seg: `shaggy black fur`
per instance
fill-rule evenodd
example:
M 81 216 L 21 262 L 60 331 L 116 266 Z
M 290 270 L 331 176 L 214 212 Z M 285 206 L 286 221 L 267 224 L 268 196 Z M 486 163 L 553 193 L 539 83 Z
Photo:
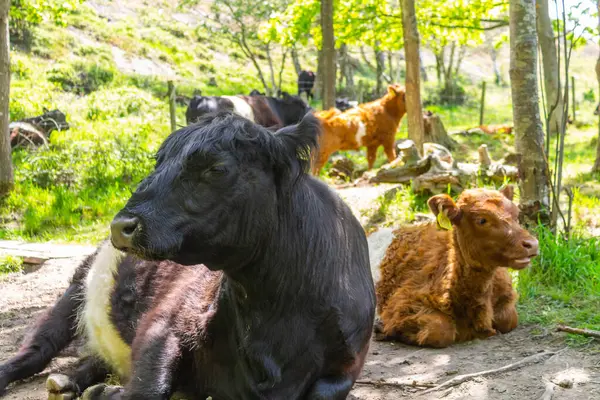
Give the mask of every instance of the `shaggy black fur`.
M 345 399 L 364 364 L 374 319 L 375 299 L 365 234 L 347 206 L 321 182 L 307 175 L 310 151 L 317 144 L 318 122 L 310 113 L 296 126 L 281 129 L 275 135 L 251 122 L 228 113 L 219 113 L 171 134 L 159 149 L 155 171 L 145 179 L 113 222 L 112 244 L 130 253 L 119 266 L 117 284 L 112 297 L 113 321 L 124 340 L 132 345 L 133 374 L 124 388 L 96 386 L 88 394 L 91 399 L 167 399 L 175 391 L 181 391 L 188 399 L 283 399 Z M 81 285 L 93 256 L 79 268 L 69 289 L 37 327 L 18 355 L 0 368 L 0 388 L 41 370 L 73 337 L 74 312 L 82 302 Z M 79 392 L 99 380 L 106 366 L 91 357 L 72 378 Z

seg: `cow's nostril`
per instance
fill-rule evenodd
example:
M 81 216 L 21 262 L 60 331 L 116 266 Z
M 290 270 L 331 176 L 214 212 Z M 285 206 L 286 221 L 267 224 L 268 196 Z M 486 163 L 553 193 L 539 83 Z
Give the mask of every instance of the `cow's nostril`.
M 116 217 L 111 224 L 111 238 L 112 242 L 115 247 L 123 249 L 130 248 L 132 245 L 136 230 L 139 224 L 139 219 L 136 217 Z
M 536 239 L 528 239 L 522 241 L 522 247 L 530 251 L 537 253 L 538 248 L 538 244 Z

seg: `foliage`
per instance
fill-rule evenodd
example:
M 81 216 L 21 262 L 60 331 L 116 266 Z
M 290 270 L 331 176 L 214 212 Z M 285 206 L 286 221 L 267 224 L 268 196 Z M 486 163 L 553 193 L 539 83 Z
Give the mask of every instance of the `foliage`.
M 80 94 L 88 94 L 98 89 L 111 83 L 115 75 L 115 71 L 114 66 L 107 62 L 101 63 L 83 63 L 79 62 L 74 64 L 60 64 L 53 68 L 49 73 L 48 80 L 60 86 L 65 91 Z
M 65 15 L 73 11 L 83 0 L 11 0 L 11 7 L 9 13 L 11 21 L 10 22 L 11 36 L 22 38 L 27 30 L 33 26 L 40 24 L 43 20 L 51 20 L 59 25 L 65 25 Z
M 0 258 L 0 275 L 10 273 L 21 272 L 23 269 L 23 262 L 21 258 L 9 255 L 7 255 Z
M 417 20 L 420 34 L 425 45 L 431 46 L 435 50 L 454 42 L 463 45 L 475 45 L 483 41 L 483 32 L 488 29 L 507 25 L 506 12 L 508 3 L 499 3 L 493 0 L 462 0 L 450 2 L 442 2 L 431 0 L 422 0 L 417 2 Z M 338 43 L 366 45 L 386 50 L 396 50 L 401 48 L 403 43 L 400 10 L 384 0 L 340 0 L 334 4 L 334 29 Z M 319 14 L 319 0 L 295 0 L 284 11 L 273 14 L 268 22 L 264 23 L 261 28 L 262 37 L 278 41 L 287 46 L 297 43 L 306 44 L 308 38 L 312 37 L 316 45 L 320 48 L 320 30 L 317 22 Z

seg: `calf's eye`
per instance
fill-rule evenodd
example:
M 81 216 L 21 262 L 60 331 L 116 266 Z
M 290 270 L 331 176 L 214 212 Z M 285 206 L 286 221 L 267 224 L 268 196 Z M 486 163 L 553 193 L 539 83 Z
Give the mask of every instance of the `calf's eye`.
M 483 225 L 488 221 L 484 218 L 480 218 L 478 222 L 481 225 Z

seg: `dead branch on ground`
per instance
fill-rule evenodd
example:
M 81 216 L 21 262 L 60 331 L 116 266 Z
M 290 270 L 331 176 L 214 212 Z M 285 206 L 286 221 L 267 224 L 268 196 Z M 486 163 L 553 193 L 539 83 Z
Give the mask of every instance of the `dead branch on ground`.
M 456 386 L 477 377 L 485 377 L 496 374 L 515 370 L 528 365 L 541 362 L 555 354 L 555 352 L 544 351 L 525 358 L 517 362 L 495 369 L 489 370 L 468 374 L 460 375 L 427 390 L 421 393 L 425 394 L 429 393 L 450 387 Z
M 575 328 L 563 325 L 558 325 L 556 330 L 579 335 L 600 339 L 600 331 L 591 330 L 589 329 L 585 329 Z
M 426 383 L 419 383 L 415 381 L 408 383 L 392 382 L 381 380 L 374 381 L 372 380 L 357 380 L 354 384 L 365 385 L 369 385 L 378 387 L 381 386 L 389 386 L 399 388 L 431 388 L 435 386 L 434 384 Z

